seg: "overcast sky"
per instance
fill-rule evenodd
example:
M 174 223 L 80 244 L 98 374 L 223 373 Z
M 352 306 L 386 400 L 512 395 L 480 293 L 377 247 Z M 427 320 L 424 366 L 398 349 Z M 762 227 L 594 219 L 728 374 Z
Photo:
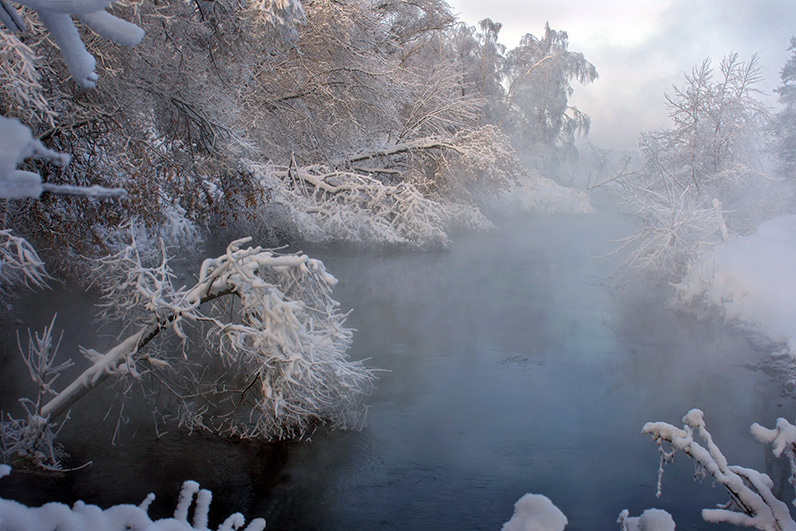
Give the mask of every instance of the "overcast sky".
M 447 0 L 459 19 L 471 25 L 486 17 L 503 24 L 500 41 L 510 48 L 516 46 L 523 34 L 543 35 L 545 21 L 549 21 L 552 29 L 568 31 L 570 50 L 580 52 L 597 67 L 600 78 L 588 87 L 576 84 L 572 103 L 592 117 L 591 140 L 605 149 L 636 148 L 639 132 L 669 126 L 663 93 L 671 93 L 673 84 L 682 85 L 684 73 L 709 56 L 717 70 L 722 57 L 736 51 L 745 62 L 754 52 L 759 55 L 765 79 L 758 87 L 770 95 L 767 102 L 774 106 L 777 97 L 770 92 L 779 85 L 779 72 L 789 56 L 787 49 L 791 36 L 796 35 L 796 0 L 490 0 Z

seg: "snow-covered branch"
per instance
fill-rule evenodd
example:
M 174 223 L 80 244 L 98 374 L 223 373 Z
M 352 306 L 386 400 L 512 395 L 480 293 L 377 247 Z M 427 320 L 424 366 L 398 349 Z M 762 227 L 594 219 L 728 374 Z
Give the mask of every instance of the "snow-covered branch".
M 773 481 L 765 474 L 753 469 L 728 464 L 727 460 L 713 440 L 705 425 L 703 411 L 693 408 L 683 419 L 683 429 L 664 422 L 652 422 L 644 425 L 641 433 L 650 434 L 659 446 L 661 458 L 659 473 L 659 486 L 664 463 L 672 459 L 676 451 L 681 451 L 693 459 L 703 473 L 709 474 L 729 492 L 730 500 L 725 506 L 715 509 L 704 509 L 701 514 L 705 520 L 711 522 L 726 522 L 735 525 L 770 531 L 796 530 L 796 523 L 792 518 L 786 504 L 773 495 Z M 762 440 L 781 441 L 789 437 L 790 430 L 763 430 L 759 426 L 752 431 Z M 670 445 L 670 450 L 664 450 L 664 441 Z M 695 439 L 695 435 L 702 439 L 702 444 Z
M 76 15 L 85 24 L 98 34 L 120 45 L 134 46 L 140 42 L 144 34 L 140 27 L 116 17 L 105 11 L 113 0 L 16 0 L 16 2 L 36 11 L 41 21 L 48 29 L 52 38 L 60 49 L 64 61 L 76 83 L 87 88 L 95 88 L 98 77 L 94 70 L 96 62 L 95 58 L 88 53 L 70 15 Z M 3 0 L 0 0 L 0 12 L 5 13 L 2 20 L 11 31 L 23 31 L 25 23 L 14 9 Z
M 71 156 L 48 149 L 37 139 L 33 137 L 29 128 L 15 119 L 0 116 L 0 198 L 9 199 L 37 198 L 44 192 L 92 197 L 105 197 L 116 198 L 126 195 L 126 190 L 117 188 L 107 188 L 96 185 L 88 187 L 44 183 L 38 174 L 16 169 L 17 165 L 30 157 L 34 157 L 49 161 L 61 166 L 67 166 Z
M 528 493 L 524 495 L 515 503 L 514 512 L 510 520 L 503 525 L 502 531 L 564 531 L 568 523 L 568 519 L 552 501 L 544 495 Z M 675 531 L 675 524 L 673 518 L 668 512 L 660 509 L 647 509 L 638 517 L 631 517 L 626 509 L 620 513 L 617 522 L 620 526 L 620 531 Z M 596 523 L 592 522 L 593 527 L 599 527 Z
M 93 364 L 40 409 L 42 417 L 56 420 L 83 396 L 110 376 L 151 377 L 172 392 L 181 423 L 191 428 L 249 437 L 278 438 L 300 435 L 316 422 L 348 427 L 360 414 L 357 398 L 368 390 L 374 374 L 361 363 L 348 360 L 346 354 L 353 332 L 344 327 L 345 315 L 340 313 L 330 293 L 336 282 L 320 262 L 303 255 L 278 255 L 258 247 L 243 247 L 248 238 L 232 242 L 223 256 L 203 261 L 194 286 L 175 289 L 164 251 L 151 257 L 137 251 L 135 241 L 114 256 L 102 260 L 97 271 L 106 299 L 106 316 L 129 323 L 127 337 L 105 353 L 83 348 L 83 353 Z M 225 370 L 222 381 L 205 382 L 191 370 L 197 360 L 186 361 L 181 354 L 169 359 L 166 352 L 143 348 L 167 329 L 185 341 L 188 336 L 187 324 L 203 328 L 209 345 L 215 345 L 216 355 L 204 362 L 220 361 Z M 219 299 L 237 299 L 222 307 Z
M 52 502 L 39 507 L 29 507 L 16 501 L 0 498 L 0 522 L 4 531 L 27 531 L 37 529 L 94 529 L 106 531 L 208 531 L 208 516 L 213 493 L 206 489 L 201 489 L 197 482 L 189 480 L 184 482 L 172 518 L 164 518 L 153 521 L 148 514 L 148 509 L 155 496 L 151 492 L 138 506 L 125 504 L 115 505 L 104 510 L 96 506 L 77 501 L 71 508 L 65 504 Z M 244 531 L 263 531 L 267 523 L 261 518 L 254 518 L 244 530 L 246 519 L 241 513 L 234 513 L 228 517 L 217 527 L 217 531 L 229 531 L 240 529 Z M 0 465 L 0 478 L 12 472 L 7 465 Z M 189 513 L 193 515 L 189 523 Z

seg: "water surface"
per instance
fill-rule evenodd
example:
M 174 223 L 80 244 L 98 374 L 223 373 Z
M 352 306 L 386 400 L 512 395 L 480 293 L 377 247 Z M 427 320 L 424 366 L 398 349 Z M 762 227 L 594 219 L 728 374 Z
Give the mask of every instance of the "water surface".
M 271 444 L 230 442 L 174 430 L 157 440 L 146 421 L 131 422 L 119 447 L 108 444 L 112 425 L 78 415 L 65 439 L 76 461 L 92 459 L 92 467 L 57 478 L 24 473 L 0 481 L 0 495 L 39 504 L 53 497 L 101 504 L 139 501 L 150 490 L 160 495 L 155 511 L 170 512 L 180 481 L 191 478 L 214 491 L 216 517 L 238 511 L 268 519 L 268 529 L 398 529 L 427 530 L 498 529 L 511 515 L 514 502 L 526 492 L 544 493 L 568 515 L 571 530 L 617 529 L 616 518 L 624 507 L 636 515 L 649 506 L 670 510 L 681 529 L 732 529 L 702 522 L 699 511 L 727 498 L 708 481 L 692 483 L 693 464 L 683 455 L 665 472 L 663 496 L 656 499 L 657 446 L 639 431 L 646 420 L 662 420 L 677 424 L 692 406 L 703 409 L 714 437 L 733 463 L 765 469 L 767 451 L 748 434 L 753 420 L 772 425 L 777 415 L 793 419 L 796 408 L 764 374 L 743 367 L 761 356 L 744 335 L 719 324 L 704 323 L 666 309 L 664 296 L 651 289 L 632 293 L 606 281 L 615 265 L 603 256 L 631 229 L 625 219 L 606 210 L 587 216 L 554 216 L 502 220 L 500 233 L 459 236 L 449 251 L 424 253 L 355 250 L 349 247 L 310 249 L 340 281 L 334 295 L 351 314 L 347 323 L 357 330 L 350 355 L 382 370 L 361 431 L 316 432 L 309 440 Z

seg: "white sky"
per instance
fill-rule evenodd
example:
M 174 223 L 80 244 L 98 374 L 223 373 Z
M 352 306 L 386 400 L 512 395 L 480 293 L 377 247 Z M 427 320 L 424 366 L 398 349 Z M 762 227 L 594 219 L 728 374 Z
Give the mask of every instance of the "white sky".
M 779 85 L 779 72 L 789 56 L 787 49 L 791 36 L 796 35 L 796 0 L 490 0 L 447 0 L 460 19 L 471 26 L 486 17 L 503 24 L 500 41 L 510 48 L 516 46 L 523 35 L 529 32 L 540 37 L 548 20 L 552 29 L 566 31 L 569 36 L 569 50 L 583 53 L 597 68 L 600 78 L 589 86 L 576 85 L 572 103 L 592 117 L 591 140 L 601 147 L 615 149 L 636 148 L 639 132 L 669 126 L 663 93 L 671 93 L 673 84 L 682 85 L 685 73 L 709 56 L 716 68 L 724 56 L 731 52 L 739 52 L 741 60 L 747 61 L 754 52 L 759 55 L 765 80 L 758 87 L 769 95 L 765 101 L 774 106 L 777 98 L 770 92 Z

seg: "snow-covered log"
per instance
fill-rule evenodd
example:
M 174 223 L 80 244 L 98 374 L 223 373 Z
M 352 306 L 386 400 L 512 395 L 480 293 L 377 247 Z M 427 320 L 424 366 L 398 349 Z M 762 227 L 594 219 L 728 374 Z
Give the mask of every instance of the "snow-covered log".
M 710 474 L 718 483 L 726 488 L 730 496 L 730 500 L 726 505 L 716 509 L 703 509 L 702 513 L 703 519 L 709 522 L 721 522 L 768 531 L 796 531 L 796 522 L 792 519 L 787 505 L 775 497 L 772 491 L 773 483 L 769 476 L 756 470 L 729 464 L 706 428 L 702 410 L 692 409 L 683 419 L 683 429 L 664 422 L 652 422 L 644 425 L 641 433 L 650 434 L 659 446 L 661 461 L 659 472 L 658 492 L 660 496 L 661 480 L 664 464 L 672 459 L 676 451 L 681 451 L 693 459 L 703 473 Z M 771 433 L 756 429 L 758 435 L 766 439 Z M 664 449 L 663 442 L 669 443 L 670 447 L 668 451 Z M 703 445 L 695 440 L 695 434 L 702 439 Z
M 0 498 L 0 527 L 5 531 L 55 530 L 60 529 L 68 530 L 87 529 L 109 531 L 208 531 L 208 516 L 213 493 L 206 489 L 201 489 L 197 482 L 189 480 L 184 482 L 172 518 L 165 518 L 152 521 L 148 513 L 149 506 L 156 496 L 151 493 L 138 505 L 119 504 L 104 510 L 97 506 L 78 501 L 71 507 L 61 503 L 51 502 L 39 507 L 29 507 L 16 501 Z M 217 527 L 217 531 L 229 531 L 240 529 L 244 531 L 262 531 L 267 524 L 263 518 L 254 518 L 244 530 L 246 519 L 241 513 L 234 513 L 228 517 Z M 0 465 L 0 478 L 9 474 L 12 469 L 6 465 Z M 193 516 L 189 522 L 189 511 Z

